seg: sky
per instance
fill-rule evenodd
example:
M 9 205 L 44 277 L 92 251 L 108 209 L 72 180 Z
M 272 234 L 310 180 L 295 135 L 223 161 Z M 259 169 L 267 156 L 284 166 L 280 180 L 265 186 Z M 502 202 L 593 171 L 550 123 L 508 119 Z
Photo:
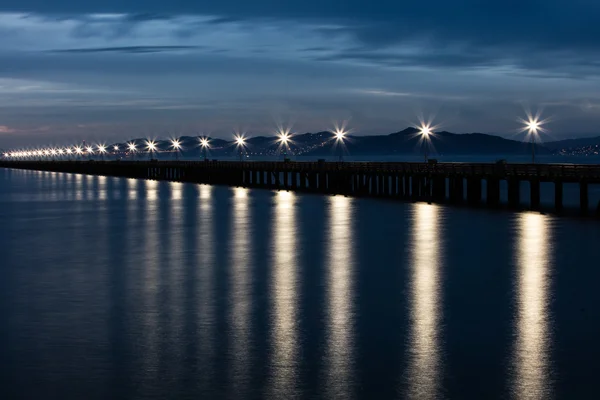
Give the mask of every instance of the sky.
M 0 148 L 70 143 L 81 139 L 111 141 L 147 136 L 164 137 L 186 134 L 206 134 L 229 139 L 234 131 L 258 135 L 273 133 L 277 125 L 291 126 L 298 133 L 331 129 L 336 122 L 345 121 L 355 134 L 388 134 L 414 124 L 421 118 L 431 119 L 442 129 L 458 133 L 483 132 L 518 138 L 519 120 L 527 110 L 540 110 L 547 121 L 545 140 L 600 135 L 600 2 L 593 0 L 466 0 L 462 1 L 268 0 L 174 0 L 168 1 L 146 0 L 1 0 L 0 13 Z

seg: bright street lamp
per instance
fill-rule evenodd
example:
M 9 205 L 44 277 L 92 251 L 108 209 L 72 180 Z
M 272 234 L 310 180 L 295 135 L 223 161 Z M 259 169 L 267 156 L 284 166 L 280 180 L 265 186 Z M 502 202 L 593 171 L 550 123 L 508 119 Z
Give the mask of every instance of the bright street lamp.
M 239 156 L 241 162 L 243 159 L 243 157 L 242 152 L 245 145 L 245 139 L 244 137 L 240 135 L 236 135 L 235 137 L 236 145 L 237 146 L 239 151 Z
M 155 142 L 151 140 L 147 140 L 146 143 L 146 147 L 150 155 L 150 159 L 152 159 L 153 155 L 153 154 L 156 150 L 157 147 Z
M 176 158 L 178 161 L 179 157 L 179 151 L 180 151 L 182 147 L 180 142 L 178 139 L 175 139 L 171 140 L 171 147 L 174 149 Z
M 207 162 L 207 152 L 210 146 L 209 139 L 205 137 L 201 138 L 200 139 L 200 145 L 202 149 L 204 158 Z
M 422 123 L 420 127 L 419 128 L 419 134 L 421 135 L 422 139 L 422 144 L 424 151 L 424 157 L 426 164 L 428 160 L 428 147 L 430 139 L 430 137 L 433 133 L 431 126 L 428 124 Z
M 345 137 L 347 133 L 343 128 L 339 128 L 337 126 L 333 133 L 336 144 L 339 148 L 339 162 L 343 161 L 343 149 L 345 138 Z

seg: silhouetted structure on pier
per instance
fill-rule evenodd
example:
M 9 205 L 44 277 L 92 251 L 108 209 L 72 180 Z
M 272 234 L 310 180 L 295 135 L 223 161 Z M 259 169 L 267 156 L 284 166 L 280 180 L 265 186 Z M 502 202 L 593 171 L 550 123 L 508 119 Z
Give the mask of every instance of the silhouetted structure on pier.
M 131 162 L 109 161 L 0 161 L 0 167 L 133 178 L 177 181 L 184 182 L 290 190 L 319 193 L 395 198 L 409 200 L 476 206 L 540 209 L 540 182 L 554 182 L 554 200 L 553 211 L 563 213 L 563 184 L 576 182 L 579 186 L 579 211 L 581 215 L 589 215 L 589 204 L 588 185 L 600 183 L 600 165 L 453 163 L 353 162 L 288 162 L 180 161 L 145 161 Z M 521 206 L 521 184 L 524 180 L 530 184 L 529 208 Z M 507 181 L 507 204 L 501 204 L 501 181 Z

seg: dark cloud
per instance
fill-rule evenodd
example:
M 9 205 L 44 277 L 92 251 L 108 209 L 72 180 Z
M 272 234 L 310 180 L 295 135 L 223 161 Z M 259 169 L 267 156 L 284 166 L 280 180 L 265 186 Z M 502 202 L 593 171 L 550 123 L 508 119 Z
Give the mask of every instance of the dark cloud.
M 64 14 L 112 12 L 130 13 L 128 22 L 133 23 L 154 19 L 162 19 L 179 14 L 214 15 L 213 24 L 230 23 L 243 20 L 259 20 L 272 19 L 294 21 L 307 21 L 324 25 L 323 31 L 330 35 L 347 34 L 369 50 L 385 48 L 392 45 L 418 42 L 422 46 L 433 51 L 443 51 L 445 47 L 460 46 L 469 53 L 485 50 L 488 62 L 477 57 L 441 55 L 450 63 L 459 63 L 464 60 L 474 59 L 474 65 L 487 64 L 503 59 L 525 58 L 535 52 L 585 52 L 589 58 L 597 58 L 600 52 L 600 2 L 589 0 L 492 0 L 488 1 L 472 0 L 455 1 L 435 0 L 424 2 L 385 0 L 367 2 L 363 0 L 292 0 L 284 2 L 273 0 L 241 0 L 201 1 L 187 0 L 168 2 L 156 0 L 91 0 L 86 2 L 33 0 L 3 0 L 0 10 Z M 82 34 L 90 34 L 85 28 L 81 28 Z M 181 35 L 190 34 L 183 29 Z M 121 28 L 126 34 L 127 28 Z
M 51 53 L 127 53 L 131 54 L 150 53 L 155 53 L 176 51 L 185 50 L 191 50 L 201 48 L 198 46 L 127 46 L 123 47 L 115 47 L 93 48 L 62 49 L 48 51 Z

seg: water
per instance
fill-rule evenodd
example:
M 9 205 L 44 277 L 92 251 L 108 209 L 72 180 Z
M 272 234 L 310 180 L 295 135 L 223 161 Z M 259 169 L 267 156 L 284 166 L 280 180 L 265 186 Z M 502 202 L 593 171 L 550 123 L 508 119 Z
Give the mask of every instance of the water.
M 168 398 L 269 399 L 437 399 L 593 399 L 597 387 L 596 368 L 600 355 L 600 274 L 597 245 L 600 241 L 600 226 L 597 221 L 554 218 L 548 215 L 459 209 L 421 203 L 414 204 L 174 183 L 0 169 L 0 355 L 2 362 L 0 393 L 3 399 L 164 399 Z

